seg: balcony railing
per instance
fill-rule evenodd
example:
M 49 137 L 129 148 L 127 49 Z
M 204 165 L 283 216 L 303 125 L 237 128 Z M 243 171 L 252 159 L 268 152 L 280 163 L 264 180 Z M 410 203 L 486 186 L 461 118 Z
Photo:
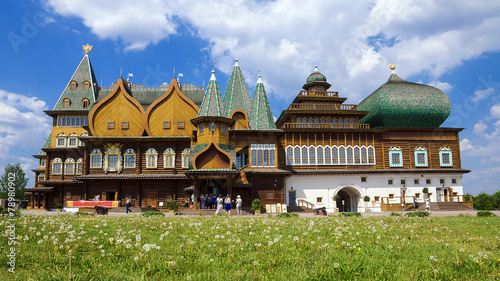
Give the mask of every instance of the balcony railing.
M 357 110 L 357 105 L 353 104 L 341 104 L 313 103 L 293 103 L 289 106 L 288 110 Z
M 285 123 L 283 127 L 284 128 L 289 129 L 293 128 L 302 129 L 370 129 L 370 125 L 368 124 L 345 124 L 319 123 Z
M 325 97 L 338 97 L 338 92 L 328 91 L 301 91 L 299 94 L 299 96 L 308 96 Z

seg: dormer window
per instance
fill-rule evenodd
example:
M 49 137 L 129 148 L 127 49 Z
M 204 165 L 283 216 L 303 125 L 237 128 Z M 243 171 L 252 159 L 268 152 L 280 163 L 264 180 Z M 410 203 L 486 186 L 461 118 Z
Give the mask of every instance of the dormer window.
M 200 134 L 204 134 L 204 124 L 200 124 L 199 128 L 199 132 Z
M 71 100 L 67 98 L 63 100 L 63 108 L 69 108 L 71 104 Z
M 90 82 L 89 81 L 85 81 L 83 84 L 83 90 L 89 90 L 90 86 Z
M 178 129 L 184 129 L 184 125 L 185 126 L 183 121 L 179 121 L 178 124 Z
M 129 129 L 129 122 L 127 121 L 123 121 L 122 124 L 122 129 L 125 130 Z
M 164 121 L 163 124 L 163 129 L 170 129 L 170 121 Z
M 108 124 L 107 128 L 111 130 L 115 128 L 115 125 L 113 121 L 109 121 Z
M 84 108 L 88 108 L 90 103 L 88 99 L 87 100 L 86 98 L 82 100 L 82 107 Z
M 71 81 L 70 84 L 70 90 L 76 90 L 77 86 L 77 82 L 75 81 Z

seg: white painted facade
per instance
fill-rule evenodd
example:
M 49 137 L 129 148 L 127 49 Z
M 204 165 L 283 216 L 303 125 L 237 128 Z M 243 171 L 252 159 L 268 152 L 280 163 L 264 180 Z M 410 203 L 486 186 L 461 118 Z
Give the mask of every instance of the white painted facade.
M 398 174 L 380 174 L 320 175 L 293 175 L 286 179 L 285 189 L 286 189 L 285 201 L 287 205 L 294 206 L 293 197 L 291 193 L 295 193 L 295 206 L 297 206 L 297 200 L 303 199 L 313 204 L 315 208 L 325 207 L 329 212 L 333 212 L 338 207 L 340 211 L 377 212 L 381 211 L 381 201 L 383 197 L 395 197 L 392 199 L 388 199 L 390 204 L 400 204 L 401 197 L 405 192 L 405 199 L 407 203 L 413 203 L 413 196 L 416 196 L 418 201 L 422 204 L 426 198 L 423 192 L 423 188 L 427 187 L 431 202 L 444 202 L 444 196 L 456 194 L 463 195 L 462 174 Z M 333 198 L 340 191 L 346 192 L 349 196 L 350 202 L 344 202 L 344 206 L 337 206 Z M 370 196 L 370 202 L 364 202 L 364 196 Z M 351 205 L 350 210 L 344 209 L 347 205 Z

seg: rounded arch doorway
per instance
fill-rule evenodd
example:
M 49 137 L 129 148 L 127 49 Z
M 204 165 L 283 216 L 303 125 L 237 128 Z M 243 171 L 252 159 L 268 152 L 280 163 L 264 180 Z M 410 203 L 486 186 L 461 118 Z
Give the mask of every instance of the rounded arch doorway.
M 336 205 L 339 210 L 339 212 L 357 212 L 358 210 L 358 204 L 361 197 L 361 193 L 359 189 L 359 188 L 354 187 L 350 186 L 345 186 L 347 187 L 340 187 L 335 194 L 340 196 L 340 200 L 336 200 Z

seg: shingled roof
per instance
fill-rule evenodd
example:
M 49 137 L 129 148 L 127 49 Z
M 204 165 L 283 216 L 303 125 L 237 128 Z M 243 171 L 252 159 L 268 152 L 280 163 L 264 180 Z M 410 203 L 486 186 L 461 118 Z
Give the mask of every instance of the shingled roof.
M 61 95 L 53 110 L 67 110 L 72 111 L 79 110 L 83 110 L 87 111 L 88 108 L 82 108 L 82 99 L 87 98 L 90 102 L 90 104 L 94 103 L 96 99 L 97 89 L 97 85 L 95 77 L 91 63 L 88 54 L 86 54 L 81 61 Z M 63 102 L 67 97 L 71 102 L 69 107 L 63 107 Z M 85 90 L 84 91 L 83 86 L 85 81 L 89 81 L 90 85 L 89 89 Z M 73 80 L 77 83 L 76 89 L 72 90 L 70 89 L 70 85 Z
M 220 92 L 215 75 L 215 71 L 212 69 L 212 74 L 199 111 L 198 117 L 209 116 L 222 117 L 226 117 L 224 106 Z
M 247 115 L 250 113 L 252 100 L 237 60 L 236 58 L 234 67 L 228 84 L 224 96 L 223 101 L 227 116 L 231 116 L 232 112 L 239 110 L 244 111 Z
M 249 125 L 251 129 L 265 130 L 268 129 L 276 129 L 276 127 L 272 113 L 262 80 L 260 74 L 259 75 L 256 87 L 253 100 L 249 118 Z

